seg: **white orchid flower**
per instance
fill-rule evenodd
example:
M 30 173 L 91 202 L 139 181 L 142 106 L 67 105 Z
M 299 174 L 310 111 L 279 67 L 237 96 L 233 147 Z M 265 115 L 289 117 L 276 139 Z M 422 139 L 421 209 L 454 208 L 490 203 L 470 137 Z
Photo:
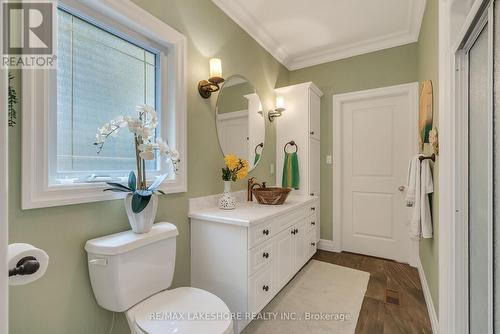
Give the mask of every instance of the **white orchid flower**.
M 112 124 L 121 128 L 127 127 L 128 124 L 124 117 L 125 116 L 119 116 L 119 117 L 111 122 Z
M 96 134 L 96 144 L 101 144 L 105 142 L 105 138 L 100 131 Z
M 155 156 L 154 151 L 154 145 L 150 143 L 143 143 L 138 146 L 138 148 L 140 151 L 140 153 L 139 154 L 142 159 L 147 160 L 154 160 Z
M 177 150 L 173 149 L 171 149 L 170 154 L 171 159 L 176 162 L 179 161 L 180 155 L 180 154 Z
M 144 152 L 140 152 L 139 155 L 143 160 L 153 160 L 155 159 L 155 155 L 153 151 L 142 151 Z
M 141 130 L 141 136 L 148 139 L 154 135 L 155 133 L 155 129 L 147 126 L 143 126 Z
M 170 153 L 170 148 L 166 142 L 160 137 L 156 138 L 156 143 L 159 151 L 161 155 L 166 155 Z
M 145 104 L 140 105 L 136 106 L 136 110 L 139 114 L 143 114 L 147 116 L 148 115 L 156 115 L 156 113 L 153 107 Z
M 127 123 L 127 126 L 132 129 L 136 129 L 141 127 L 142 126 L 142 122 L 140 119 L 131 117 L 124 118 Z

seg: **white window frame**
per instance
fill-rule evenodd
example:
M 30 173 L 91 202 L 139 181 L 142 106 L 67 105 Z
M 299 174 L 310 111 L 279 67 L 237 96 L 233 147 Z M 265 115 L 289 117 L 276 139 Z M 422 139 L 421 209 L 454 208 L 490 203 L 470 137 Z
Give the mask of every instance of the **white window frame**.
M 124 31 L 125 36 L 131 33 L 148 38 L 168 51 L 161 64 L 161 85 L 162 111 L 174 115 L 175 122 L 170 124 L 162 123 L 162 131 L 176 131 L 173 146 L 179 151 L 181 160 L 178 166 L 178 172 L 174 180 L 165 181 L 159 189 L 167 193 L 187 192 L 187 165 L 186 86 L 186 60 L 187 44 L 185 36 L 129 0 L 59 0 L 58 3 L 65 8 L 69 8 L 77 12 L 92 13 L 96 16 L 96 20 L 105 24 L 113 23 L 113 30 Z M 61 185 L 50 185 L 49 180 L 50 136 L 55 135 L 56 131 L 48 132 L 48 125 L 56 107 L 55 89 L 56 85 L 56 70 L 23 70 L 22 85 L 22 208 L 27 209 L 111 200 L 123 198 L 126 194 L 101 191 L 108 186 L 104 183 L 92 183 Z M 160 118 L 166 122 L 166 117 Z

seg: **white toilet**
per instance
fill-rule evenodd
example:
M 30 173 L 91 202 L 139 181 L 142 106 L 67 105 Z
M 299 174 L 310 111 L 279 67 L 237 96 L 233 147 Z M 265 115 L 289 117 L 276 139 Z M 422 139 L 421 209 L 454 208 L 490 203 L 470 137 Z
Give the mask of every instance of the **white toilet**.
M 100 306 L 113 312 L 125 312 L 133 334 L 165 334 L 169 333 L 186 334 L 233 334 L 233 326 L 230 311 L 224 302 L 217 296 L 201 289 L 187 287 L 165 290 L 171 286 L 175 264 L 177 228 L 170 223 L 157 223 L 149 233 L 139 234 L 128 231 L 89 240 L 85 246 L 88 256 L 89 273 L 94 294 Z

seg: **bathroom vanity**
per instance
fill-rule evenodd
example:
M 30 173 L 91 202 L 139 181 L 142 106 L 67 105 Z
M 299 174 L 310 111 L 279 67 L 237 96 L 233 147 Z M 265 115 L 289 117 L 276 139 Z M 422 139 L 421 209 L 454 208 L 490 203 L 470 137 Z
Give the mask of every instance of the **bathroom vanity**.
M 318 198 L 314 196 L 291 195 L 283 205 L 261 205 L 254 202 L 239 201 L 236 210 L 221 210 L 215 206 L 215 199 L 209 197 L 190 206 L 191 230 L 191 286 L 202 288 L 219 296 L 235 314 L 235 332 L 239 333 L 252 319 L 251 314 L 260 312 L 271 300 L 293 277 L 317 250 L 317 218 Z

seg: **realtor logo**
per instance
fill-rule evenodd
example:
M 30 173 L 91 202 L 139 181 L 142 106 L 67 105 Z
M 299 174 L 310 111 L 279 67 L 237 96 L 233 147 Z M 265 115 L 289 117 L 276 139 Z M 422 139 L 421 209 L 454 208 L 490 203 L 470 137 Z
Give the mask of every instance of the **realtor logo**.
M 55 53 L 56 31 L 56 5 L 54 1 L 43 0 L 37 1 L 9 2 L 2 0 L 2 11 L 3 15 L 2 30 L 2 61 L 0 67 L 23 68 L 54 68 L 56 59 Z

